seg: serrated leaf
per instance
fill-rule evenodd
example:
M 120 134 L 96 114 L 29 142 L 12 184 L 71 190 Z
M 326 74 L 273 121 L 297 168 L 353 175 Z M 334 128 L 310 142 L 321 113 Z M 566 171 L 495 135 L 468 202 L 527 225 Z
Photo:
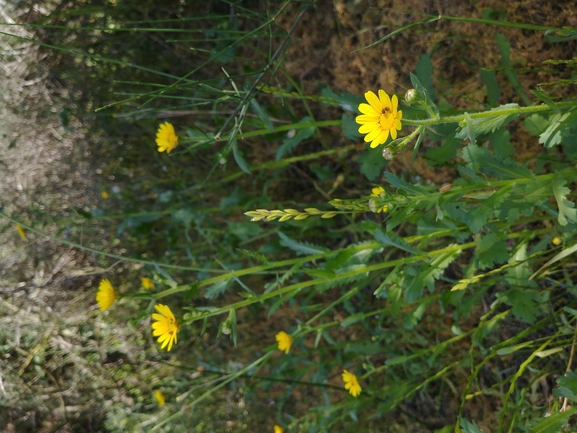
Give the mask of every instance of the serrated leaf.
M 225 279 L 219 281 L 205 289 L 205 298 L 210 299 L 214 299 L 218 296 L 226 291 L 230 286 L 233 280 L 231 279 Z
M 475 233 L 479 232 L 484 226 L 488 218 L 492 217 L 497 210 L 499 210 L 500 205 L 509 194 L 513 185 L 509 185 L 500 189 L 484 200 L 482 200 L 481 204 L 475 207 L 470 207 L 471 222 L 470 220 L 469 226 L 472 232 Z
M 515 317 L 529 323 L 533 323 L 539 313 L 539 308 L 538 304 L 541 300 L 537 291 L 530 289 L 511 288 L 503 296 L 505 303 L 512 307 L 512 311 Z
M 304 140 L 310 137 L 315 131 L 315 127 L 305 127 L 297 130 L 296 134 L 292 138 L 288 137 L 284 139 L 282 145 L 277 149 L 276 156 L 276 161 L 279 161 L 285 154 L 290 152 L 299 144 Z M 311 118 L 307 116 L 302 119 L 299 124 L 312 122 Z
M 478 240 L 475 252 L 475 262 L 477 268 L 482 269 L 493 267 L 494 263 L 502 263 L 508 260 L 509 256 L 507 249 L 507 244 L 505 241 L 498 239 L 494 233 L 490 233 Z
M 409 252 L 416 255 L 423 254 L 423 252 L 416 248 L 412 246 L 400 237 L 392 233 L 384 234 L 381 229 L 376 229 L 374 234 L 375 240 L 385 247 L 390 246 Z
M 369 181 L 374 181 L 377 177 L 381 175 L 383 168 L 386 164 L 386 160 L 382 156 L 382 149 L 378 148 L 369 148 L 358 158 L 358 162 L 362 165 L 360 166 L 361 171 Z
M 539 143 L 544 144 L 547 149 L 554 146 L 560 144 L 564 136 L 569 133 L 569 130 L 575 126 L 575 119 L 577 116 L 577 109 L 573 108 L 567 112 L 554 114 L 550 117 L 547 129 L 540 134 Z
M 285 246 L 291 249 L 299 254 L 306 255 L 311 255 L 324 253 L 329 251 L 329 249 L 324 247 L 317 246 L 309 243 L 295 241 L 282 233 L 283 232 L 278 232 L 279 236 L 281 239 L 281 245 Z
M 473 170 L 509 179 L 515 179 L 534 178 L 533 172 L 508 159 L 499 159 L 492 155 L 487 148 L 481 147 L 474 144 L 470 144 L 463 149 L 462 156 L 470 165 Z
M 575 204 L 567 200 L 566 196 L 571 192 L 569 188 L 565 187 L 566 182 L 564 178 L 560 176 L 555 176 L 552 183 L 553 192 L 555 196 L 559 210 L 558 219 L 559 224 L 564 226 L 568 224 L 568 222 L 577 223 L 577 209 L 575 209 Z
M 577 408 L 574 407 L 566 411 L 556 413 L 545 418 L 533 427 L 530 431 L 530 433 L 557 433 L 562 426 L 566 424 L 568 418 L 577 412 Z
M 385 172 L 385 177 L 388 182 L 394 187 L 405 191 L 411 195 L 427 195 L 428 193 L 427 191 L 419 187 L 410 184 L 405 181 L 394 174 L 389 172 Z
M 404 292 L 407 302 L 411 303 L 416 301 L 422 297 L 422 290 L 426 285 L 431 292 L 433 290 L 435 281 L 437 279 L 441 276 L 446 268 L 460 255 L 460 251 L 443 254 L 434 258 L 428 263 L 423 264 L 415 276 L 404 284 L 405 288 Z
M 538 136 L 542 134 L 547 128 L 549 123 L 547 119 L 541 115 L 537 114 L 533 114 L 524 120 L 524 125 L 528 132 L 533 136 Z
M 481 135 L 493 132 L 505 125 L 509 123 L 516 118 L 518 114 L 513 115 L 505 113 L 498 113 L 501 111 L 505 111 L 520 107 L 518 105 L 518 104 L 511 103 L 499 106 L 490 110 L 491 113 L 494 113 L 494 116 L 489 117 L 471 118 L 469 114 L 465 113 L 466 126 L 461 128 L 456 134 L 456 138 L 463 139 L 468 138 L 474 144 L 476 135 Z
M 241 170 L 248 174 L 252 174 L 251 173 L 248 162 L 246 160 L 243 154 L 238 147 L 236 137 L 233 137 L 231 145 L 232 146 L 233 154 L 235 161 Z

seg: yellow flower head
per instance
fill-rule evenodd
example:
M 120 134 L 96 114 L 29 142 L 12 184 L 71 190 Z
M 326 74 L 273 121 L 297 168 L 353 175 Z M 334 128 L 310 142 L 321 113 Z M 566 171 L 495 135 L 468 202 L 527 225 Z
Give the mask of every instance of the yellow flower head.
M 177 144 L 178 142 L 178 137 L 175 132 L 174 126 L 170 122 L 165 122 L 159 126 L 156 136 L 156 143 L 158 147 L 158 152 L 165 152 L 170 153 Z
M 397 130 L 401 130 L 402 111 L 398 110 L 398 99 L 395 94 L 391 98 L 382 90 L 378 90 L 378 96 L 370 90 L 364 94 L 368 104 L 362 103 L 358 107 L 362 115 L 356 117 L 356 122 L 361 125 L 358 131 L 362 134 L 366 134 L 364 141 L 371 142 L 370 147 L 374 148 L 386 141 L 390 135 L 393 140 L 397 138 Z
M 96 300 L 102 312 L 110 308 L 117 298 L 116 292 L 112 285 L 108 279 L 105 279 L 100 282 L 97 294 L 96 295 Z
M 284 429 L 280 426 L 276 425 L 274 425 L 274 433 L 284 433 Z
M 16 229 L 21 238 L 21 239 L 25 240 L 26 238 L 26 232 L 20 225 L 16 224 Z
M 155 305 L 155 310 L 159 313 L 153 313 L 151 318 L 155 321 L 152 324 L 153 336 L 158 337 L 158 342 L 162 344 L 161 349 L 164 349 L 168 344 L 167 351 L 171 351 L 173 344 L 177 343 L 177 334 L 179 327 L 174 315 L 168 306 L 161 304 Z
M 153 289 L 155 286 L 154 282 L 150 279 L 146 277 L 142 277 L 144 278 L 141 278 L 141 283 L 142 287 L 146 290 Z
M 157 389 L 154 393 L 154 396 L 156 400 L 161 407 L 165 405 L 165 398 L 162 392 L 158 390 Z
M 362 389 L 355 375 L 351 373 L 346 370 L 343 370 L 342 378 L 345 385 L 345 389 L 349 391 L 349 392 L 353 397 L 357 397 L 361 393 Z
M 106 191 L 102 191 L 101 193 L 101 197 L 104 199 L 108 199 L 110 196 Z
M 557 236 L 552 239 L 552 243 L 557 246 L 561 244 L 562 243 L 562 239 L 561 238 Z
M 294 338 L 285 332 L 284 331 L 280 331 L 280 332 L 276 334 L 276 340 L 278 343 L 278 349 L 285 352 L 285 354 L 288 354 L 290 350 L 291 346 L 294 341 Z
M 379 186 L 379 187 L 372 188 L 372 191 L 371 196 L 374 197 L 380 197 L 381 194 L 385 192 L 384 188 L 383 188 Z M 388 210 L 388 205 L 384 205 L 384 206 L 378 209 L 377 209 L 376 213 L 387 212 Z

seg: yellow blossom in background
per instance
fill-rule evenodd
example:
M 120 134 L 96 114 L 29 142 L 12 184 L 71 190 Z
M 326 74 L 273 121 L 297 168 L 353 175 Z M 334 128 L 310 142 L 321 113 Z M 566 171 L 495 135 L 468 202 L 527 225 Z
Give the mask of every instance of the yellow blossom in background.
M 383 188 L 379 186 L 379 187 L 372 188 L 372 191 L 371 196 L 374 197 L 380 197 L 381 194 L 385 192 L 384 188 Z M 387 212 L 388 210 L 388 205 L 384 205 L 384 206 L 378 209 L 376 213 Z
M 362 389 L 355 375 L 351 373 L 346 370 L 343 370 L 342 378 L 345 385 L 345 389 L 349 391 L 349 392 L 353 397 L 357 397 L 361 393 Z
M 158 390 L 157 389 L 154 393 L 154 396 L 156 400 L 161 407 L 165 405 L 165 398 L 162 392 Z
M 102 312 L 110 308 L 117 298 L 115 290 L 108 279 L 105 279 L 100 282 L 97 294 L 96 295 L 96 300 Z
M 152 318 L 154 321 L 152 324 L 153 336 L 158 337 L 158 342 L 162 344 L 160 349 L 164 349 L 168 344 L 167 351 L 170 351 L 172 347 L 177 341 L 177 334 L 179 327 L 174 315 L 168 306 L 161 304 L 157 304 L 154 309 L 158 312 L 152 314 Z
M 110 196 L 106 191 L 102 191 L 101 193 L 101 197 L 104 199 L 108 199 Z
M 562 239 L 561 238 L 557 236 L 552 239 L 552 243 L 557 246 L 561 244 L 562 243 Z
M 26 231 L 19 225 L 17 223 L 15 227 L 18 233 L 21 238 L 21 239 L 25 240 L 26 238 Z
M 370 90 L 364 94 L 368 104 L 361 103 L 358 108 L 362 115 L 356 117 L 356 122 L 361 125 L 358 130 L 359 133 L 367 135 L 363 138 L 365 142 L 371 142 L 370 147 L 374 148 L 386 141 L 390 135 L 393 140 L 397 138 L 397 131 L 402 129 L 401 121 L 402 117 L 402 111 L 398 110 L 398 99 L 395 94 L 391 98 L 382 90 L 378 90 L 378 96 Z
M 150 279 L 146 277 L 142 277 L 144 278 L 141 278 L 141 284 L 143 288 L 147 290 L 152 289 L 156 286 L 155 285 L 154 282 Z
M 294 341 L 294 338 L 285 332 L 284 331 L 280 331 L 280 332 L 276 334 L 276 340 L 278 343 L 278 349 L 285 352 L 285 354 L 288 354 L 290 350 L 291 346 Z
M 284 429 L 280 426 L 276 425 L 274 425 L 274 433 L 284 433 Z
M 178 142 L 178 137 L 175 132 L 174 126 L 170 122 L 165 122 L 159 126 L 156 136 L 156 143 L 158 147 L 158 152 L 165 152 L 170 153 L 177 144 Z

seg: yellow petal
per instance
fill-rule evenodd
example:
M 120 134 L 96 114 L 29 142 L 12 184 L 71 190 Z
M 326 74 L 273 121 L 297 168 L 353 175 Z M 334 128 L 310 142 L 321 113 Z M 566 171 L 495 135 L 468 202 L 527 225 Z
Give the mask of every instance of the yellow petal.
M 378 116 L 368 115 L 361 115 L 356 117 L 355 121 L 360 124 L 371 123 L 377 123 L 379 122 L 379 118 Z
M 387 93 L 382 90 L 380 90 L 378 91 L 379 95 L 379 99 L 383 108 L 391 108 L 391 101 Z
M 367 104 L 363 103 L 361 103 L 358 108 L 360 112 L 366 115 L 379 117 L 378 116 L 380 115 L 380 111 L 376 111 L 374 108 Z
M 365 97 L 368 102 L 373 109 L 377 111 L 377 113 L 381 113 L 383 109 L 381 102 L 377 96 L 371 91 L 369 91 L 365 93 Z
M 392 106 L 391 108 L 393 112 L 393 113 L 397 111 L 398 107 L 398 99 L 396 95 L 393 95 L 391 99 Z
M 379 124 L 373 123 L 369 123 L 371 124 L 365 124 L 359 127 L 358 132 L 362 134 L 367 134 L 373 131 L 374 130 L 379 128 Z

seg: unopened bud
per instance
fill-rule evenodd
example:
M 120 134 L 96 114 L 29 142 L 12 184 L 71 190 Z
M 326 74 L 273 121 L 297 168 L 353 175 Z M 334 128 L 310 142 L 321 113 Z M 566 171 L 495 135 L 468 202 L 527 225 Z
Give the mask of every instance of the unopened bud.
M 414 89 L 412 88 L 408 90 L 407 91 L 405 95 L 405 102 L 409 104 L 417 100 L 418 96 L 418 92 Z
M 392 148 L 386 147 L 385 147 L 382 152 L 382 154 L 383 158 L 390 161 L 391 160 L 394 158 L 394 151 L 390 149 Z

